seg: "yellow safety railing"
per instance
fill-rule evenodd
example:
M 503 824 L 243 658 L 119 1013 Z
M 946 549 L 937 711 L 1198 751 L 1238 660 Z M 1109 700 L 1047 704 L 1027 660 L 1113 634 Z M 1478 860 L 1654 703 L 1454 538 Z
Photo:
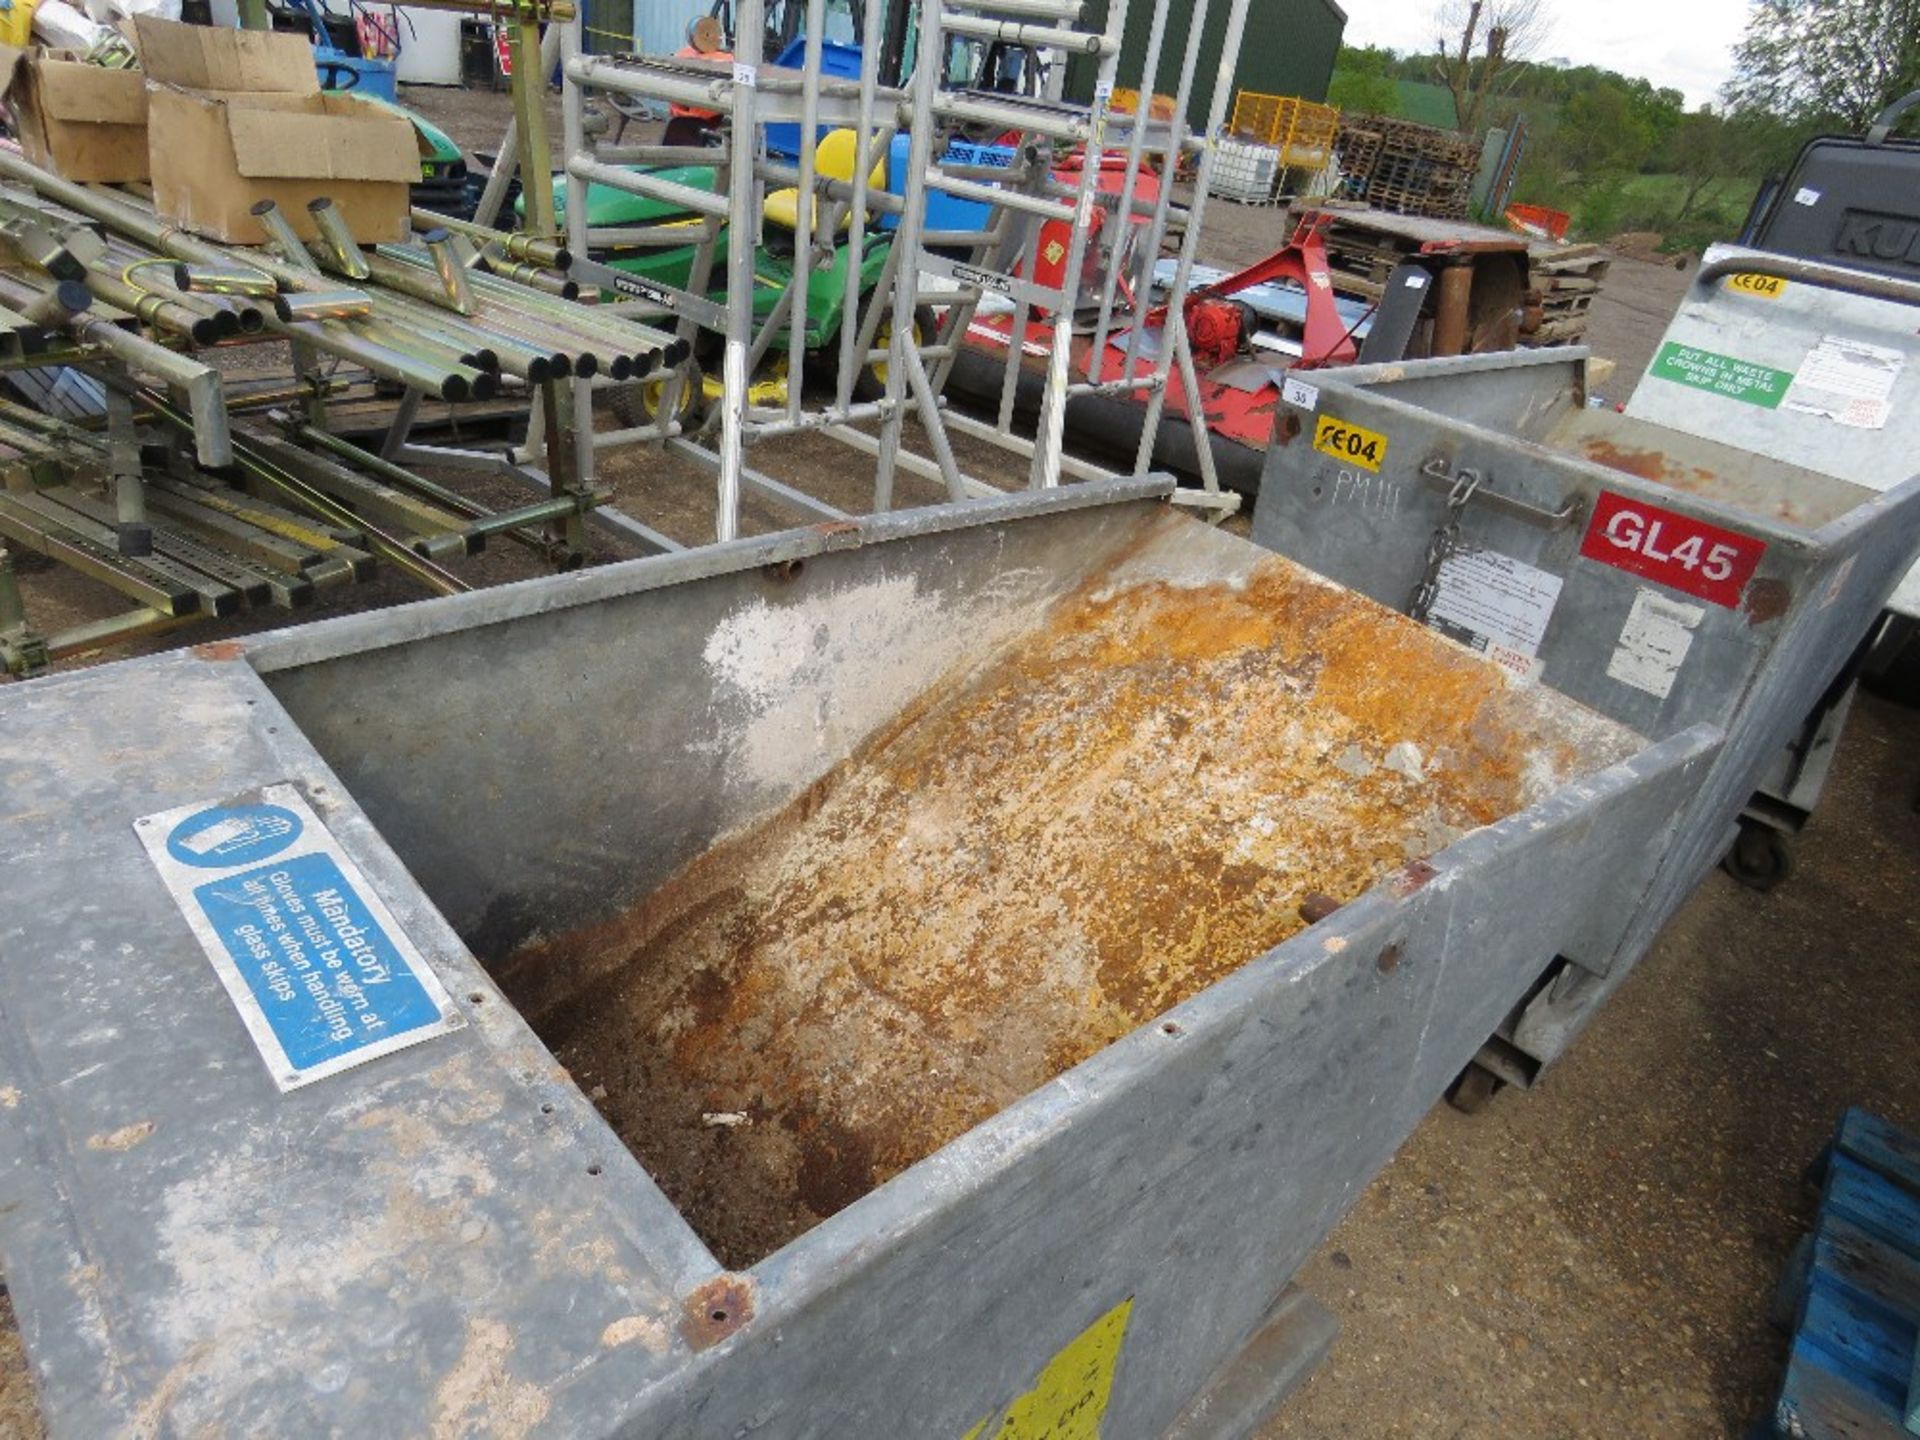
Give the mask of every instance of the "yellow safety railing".
M 1284 166 L 1312 169 L 1322 168 L 1331 156 L 1340 119 L 1337 108 L 1289 96 L 1278 96 L 1242 91 L 1237 95 L 1229 129 L 1234 138 L 1279 149 Z

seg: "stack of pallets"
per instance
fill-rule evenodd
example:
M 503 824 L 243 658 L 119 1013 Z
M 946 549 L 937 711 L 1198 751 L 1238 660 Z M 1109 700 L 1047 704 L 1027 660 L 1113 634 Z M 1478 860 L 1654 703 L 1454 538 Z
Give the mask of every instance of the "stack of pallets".
M 1535 242 L 1529 246 L 1529 284 L 1526 309 L 1521 326 L 1522 343 L 1532 345 L 1575 344 L 1585 337 L 1589 309 L 1607 274 L 1611 259 L 1599 245 Z
M 1815 1440 L 1906 1440 L 1920 1433 L 1920 1362 L 1916 1362 L 1916 1331 L 1920 1324 L 1920 1141 L 1865 1111 L 1849 1110 L 1821 1160 L 1822 1198 L 1813 1232 L 1802 1240 L 1783 1278 L 1775 1318 L 1791 1329 L 1793 1339 L 1779 1398 L 1755 1437 Z
M 1325 242 L 1332 281 L 1340 293 L 1368 301 L 1379 300 L 1394 269 L 1407 260 L 1438 262 L 1473 254 L 1526 250 L 1527 282 L 1518 340 L 1523 347 L 1578 343 L 1584 337 L 1589 309 L 1605 278 L 1611 259 L 1600 246 L 1528 238 L 1507 229 L 1459 221 L 1399 215 L 1338 202 L 1317 207 L 1315 213 L 1326 217 Z
M 1525 239 L 1509 231 L 1463 222 L 1402 215 L 1341 202 L 1314 207 L 1306 216 L 1324 222 L 1323 234 L 1331 277 L 1337 292 L 1372 301 L 1381 297 L 1391 274 L 1402 262 L 1426 260 L 1435 263 L 1480 253 L 1520 253 L 1528 247 Z
M 1343 115 L 1337 148 L 1344 179 L 1343 194 L 1384 211 L 1459 220 L 1467 215 L 1473 181 L 1479 164 L 1479 147 L 1468 137 L 1429 126 L 1385 116 Z
M 1341 174 L 1340 198 L 1354 200 L 1364 198 L 1365 188 L 1384 139 L 1379 131 L 1369 129 L 1360 122 L 1364 117 L 1349 116 L 1342 114 L 1335 142 L 1335 158 Z

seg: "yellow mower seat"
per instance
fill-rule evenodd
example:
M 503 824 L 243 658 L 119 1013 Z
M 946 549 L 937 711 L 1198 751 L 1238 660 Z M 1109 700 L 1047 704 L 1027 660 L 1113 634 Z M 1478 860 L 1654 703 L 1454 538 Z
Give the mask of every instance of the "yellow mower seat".
M 849 183 L 853 181 L 857 159 L 857 135 L 853 129 L 832 130 L 817 143 L 815 151 L 815 168 L 818 175 Z M 764 203 L 764 217 L 770 223 L 792 231 L 798 228 L 799 191 L 795 186 L 768 193 Z M 885 181 L 885 157 L 883 148 L 875 146 L 880 157 L 869 174 L 869 186 L 874 189 L 883 188 Z M 815 226 L 819 224 L 819 213 L 817 209 L 813 218 Z M 847 218 L 843 217 L 840 229 L 846 229 Z

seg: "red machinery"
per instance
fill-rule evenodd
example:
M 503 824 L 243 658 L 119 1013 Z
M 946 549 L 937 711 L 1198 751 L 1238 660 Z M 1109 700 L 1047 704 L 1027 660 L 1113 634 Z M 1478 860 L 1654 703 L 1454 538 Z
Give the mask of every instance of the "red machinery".
M 1350 364 L 1358 357 L 1353 331 L 1336 300 L 1324 242 L 1325 217 L 1303 220 L 1285 246 L 1252 266 L 1191 291 L 1184 304 L 1189 342 L 1198 376 L 1199 408 L 1222 480 L 1248 489 L 1256 483 L 1279 399 L 1278 369 Z M 1096 368 L 1091 363 L 1092 335 L 1076 335 L 1072 359 L 1075 378 L 1109 383 L 1152 374 L 1164 334 L 1165 306 L 1147 312 L 1138 327 L 1111 331 Z M 1082 439 L 1121 451 L 1137 446 L 1148 398 L 1133 388 L 1116 394 L 1079 396 L 1068 404 L 1067 425 Z M 962 391 L 987 398 L 997 395 L 1015 313 L 976 313 L 964 338 L 952 382 Z M 1304 320 L 1298 356 L 1252 349 L 1258 316 L 1234 297 L 1276 282 L 1290 283 L 1304 293 Z M 1169 376 L 1158 463 L 1192 471 L 1199 468 L 1192 430 L 1193 404 L 1175 366 Z M 1023 381 L 1039 382 L 1052 338 L 1048 318 L 1031 310 L 1021 340 Z M 1057 284 L 1060 276 L 1043 273 L 1049 257 L 1048 232 L 1043 228 L 1040 245 L 1042 283 Z

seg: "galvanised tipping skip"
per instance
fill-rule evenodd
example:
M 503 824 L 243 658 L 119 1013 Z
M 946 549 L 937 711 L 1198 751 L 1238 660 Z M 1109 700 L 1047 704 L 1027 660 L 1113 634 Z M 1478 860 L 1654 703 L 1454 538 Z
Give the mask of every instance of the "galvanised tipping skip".
M 1920 478 L 1877 491 L 1737 447 L 1740 431 L 1716 441 L 1586 404 L 1585 351 L 1564 349 L 1360 367 L 1295 383 L 1280 417 L 1255 516 L 1254 540 L 1384 603 L 1421 614 L 1431 625 L 1650 737 L 1666 736 L 1706 721 L 1729 735 L 1717 765 L 1682 824 L 1668 862 L 1613 950 L 1597 957 L 1543 956 L 1539 991 L 1502 1025 L 1479 1060 L 1488 1073 L 1525 1085 L 1564 1051 L 1707 871 L 1730 849 L 1743 808 L 1867 632 L 1920 544 Z
M 0 1251 L 53 1434 L 738 1436 L 1243 1434 L 1325 1335 L 1288 1293 L 1289 1278 L 1554 953 L 1606 954 L 1721 743 L 1712 725 L 1651 742 L 1164 504 L 1171 482 L 1151 477 L 884 516 L 523 583 L 40 681 L 0 694 L 7 868 L 0 948 Z

